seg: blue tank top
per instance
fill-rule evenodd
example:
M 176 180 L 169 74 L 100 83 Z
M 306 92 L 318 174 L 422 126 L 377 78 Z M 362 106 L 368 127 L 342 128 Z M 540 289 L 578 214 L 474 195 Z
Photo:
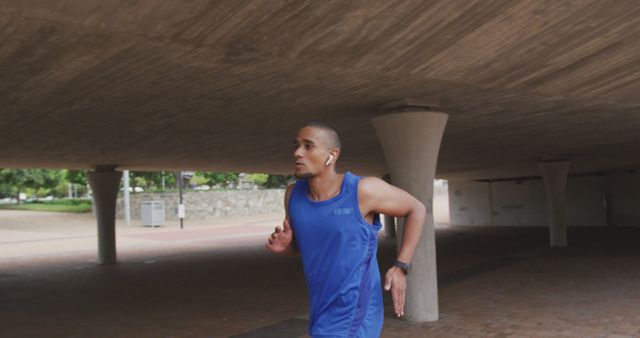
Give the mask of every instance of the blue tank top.
M 292 191 L 288 205 L 290 222 L 302 260 L 309 295 L 310 311 L 309 333 L 313 338 L 333 337 L 379 337 L 383 323 L 383 312 L 382 293 L 377 258 L 377 234 L 381 227 L 379 216 L 375 215 L 374 224 L 370 224 L 362 217 L 358 204 L 358 183 L 361 178 L 348 172 L 344 176 L 339 195 L 324 201 L 313 201 L 308 197 L 309 191 L 307 180 L 303 179 L 297 181 Z

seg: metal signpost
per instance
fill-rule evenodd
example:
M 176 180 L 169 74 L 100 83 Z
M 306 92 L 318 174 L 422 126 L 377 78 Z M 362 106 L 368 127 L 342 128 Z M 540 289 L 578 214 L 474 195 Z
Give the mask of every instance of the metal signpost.
M 185 216 L 185 206 L 183 200 L 183 189 L 184 179 L 190 179 L 196 174 L 192 171 L 181 171 L 175 173 L 178 182 L 179 192 L 178 216 L 180 220 L 180 228 L 183 229 L 183 224 Z

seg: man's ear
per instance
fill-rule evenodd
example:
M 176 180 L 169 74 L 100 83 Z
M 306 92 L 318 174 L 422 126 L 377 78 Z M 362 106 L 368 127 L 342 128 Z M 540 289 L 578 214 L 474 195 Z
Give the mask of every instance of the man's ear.
M 325 163 L 325 166 L 328 166 L 334 161 L 335 157 L 334 155 L 330 153 Z
M 331 150 L 330 153 L 333 157 L 333 162 L 335 163 L 338 159 L 340 154 L 340 150 L 337 148 L 335 148 Z

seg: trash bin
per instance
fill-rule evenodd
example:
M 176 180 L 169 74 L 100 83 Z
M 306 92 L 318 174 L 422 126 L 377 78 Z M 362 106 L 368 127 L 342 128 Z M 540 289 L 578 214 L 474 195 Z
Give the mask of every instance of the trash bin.
M 159 226 L 164 225 L 165 219 L 165 206 L 164 201 L 142 201 L 141 206 L 141 217 L 143 226 Z

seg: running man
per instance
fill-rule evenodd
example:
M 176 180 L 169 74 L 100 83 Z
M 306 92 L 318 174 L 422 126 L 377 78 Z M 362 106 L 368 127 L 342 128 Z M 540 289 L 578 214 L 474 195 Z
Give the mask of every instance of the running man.
M 282 227 L 277 227 L 268 239 L 267 249 L 276 253 L 301 256 L 308 290 L 310 305 L 309 333 L 313 338 L 335 337 L 379 337 L 383 323 L 383 310 L 380 274 L 377 259 L 377 234 L 381 227 L 379 214 L 401 217 L 405 217 L 404 234 L 396 262 L 386 273 L 384 287 L 391 292 L 395 314 L 400 318 L 404 313 L 406 275 L 421 234 L 427 211 L 423 204 L 406 192 L 374 177 L 360 177 L 348 172 L 339 175 L 335 169 L 341 150 L 340 138 L 335 130 L 325 124 L 313 122 L 307 124 L 299 130 L 294 144 L 295 172 L 298 181 L 287 188 L 285 195 L 286 216 Z

